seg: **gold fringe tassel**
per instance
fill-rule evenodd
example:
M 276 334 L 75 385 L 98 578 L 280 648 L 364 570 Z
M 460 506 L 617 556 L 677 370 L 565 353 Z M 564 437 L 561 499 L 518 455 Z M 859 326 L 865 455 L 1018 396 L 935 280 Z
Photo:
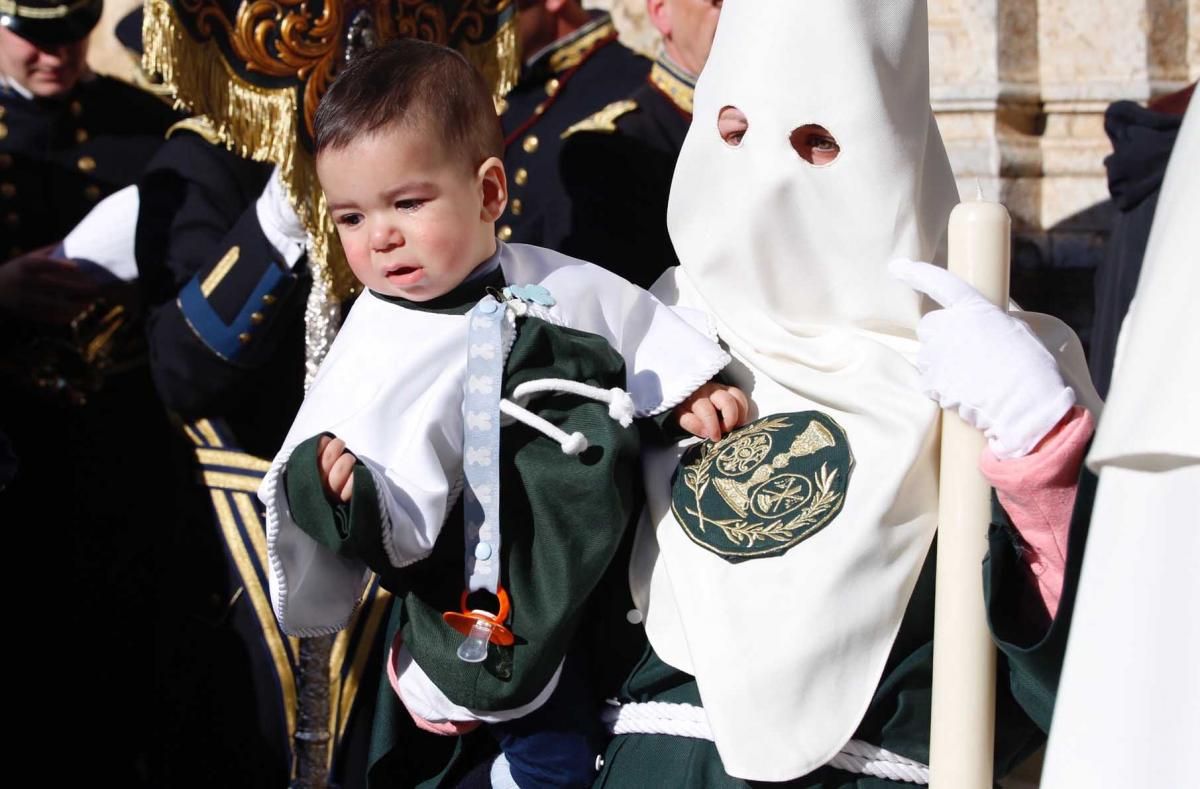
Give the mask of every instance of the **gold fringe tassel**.
M 347 266 L 316 175 L 312 154 L 297 144 L 300 119 L 295 89 L 268 89 L 250 84 L 232 71 L 214 40 L 199 42 L 192 39 L 166 0 L 148 0 L 145 7 L 143 66 L 148 73 L 158 75 L 176 98 L 176 104 L 210 119 L 221 142 L 241 156 L 256 160 L 276 163 L 288 197 L 310 235 L 309 267 L 314 279 L 320 281 L 325 295 L 340 302 L 353 293 L 357 284 Z

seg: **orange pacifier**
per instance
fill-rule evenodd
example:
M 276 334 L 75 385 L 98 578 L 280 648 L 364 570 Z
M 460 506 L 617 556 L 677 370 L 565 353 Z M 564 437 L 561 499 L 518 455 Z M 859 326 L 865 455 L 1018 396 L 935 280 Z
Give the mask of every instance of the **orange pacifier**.
M 514 644 L 514 635 L 503 623 L 508 619 L 510 611 L 510 601 L 506 590 L 501 586 L 497 586 L 496 595 L 499 602 L 499 611 L 494 615 L 486 611 L 467 608 L 468 590 L 462 592 L 460 605 L 461 611 L 450 611 L 443 613 L 444 621 L 466 637 L 457 650 L 458 658 L 469 663 L 478 663 L 486 660 L 488 643 L 506 646 Z

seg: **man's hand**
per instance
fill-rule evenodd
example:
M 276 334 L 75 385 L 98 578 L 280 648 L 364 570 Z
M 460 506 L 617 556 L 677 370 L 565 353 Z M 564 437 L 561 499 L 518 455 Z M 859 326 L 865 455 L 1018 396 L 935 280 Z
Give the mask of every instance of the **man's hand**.
M 46 247 L 22 255 L 0 264 L 0 311 L 26 321 L 56 325 L 67 325 L 101 294 L 102 289 L 94 278 L 71 261 L 50 257 L 51 247 Z
M 718 441 L 726 433 L 743 424 L 749 413 L 749 401 L 747 395 L 738 388 L 717 383 L 706 383 L 675 409 L 674 414 L 681 428 L 698 437 Z
M 323 490 L 328 501 L 333 504 L 350 502 L 353 491 L 353 470 L 358 458 L 347 450 L 345 442 L 339 438 L 332 438 L 328 436 L 321 436 L 317 447 L 319 471 Z

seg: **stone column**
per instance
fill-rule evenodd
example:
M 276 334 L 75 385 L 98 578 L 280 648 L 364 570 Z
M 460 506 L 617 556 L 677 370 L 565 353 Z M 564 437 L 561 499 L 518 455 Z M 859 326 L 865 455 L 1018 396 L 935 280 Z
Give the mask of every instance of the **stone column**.
M 1035 227 L 1040 213 L 1038 184 L 1041 168 L 1038 140 L 1039 120 L 1037 0 L 931 0 L 929 7 L 931 75 L 931 99 L 962 195 L 970 196 L 981 190 L 986 198 L 1001 201 L 1008 206 L 1018 230 Z

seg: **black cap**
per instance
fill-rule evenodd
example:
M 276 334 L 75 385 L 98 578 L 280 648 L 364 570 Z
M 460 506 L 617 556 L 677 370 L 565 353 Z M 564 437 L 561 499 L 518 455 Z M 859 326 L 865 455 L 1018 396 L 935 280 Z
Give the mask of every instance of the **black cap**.
M 63 3 L 52 0 L 0 0 L 0 24 L 30 42 L 39 45 L 56 45 L 78 41 L 86 37 L 99 21 L 103 7 L 103 0 L 69 0 Z

